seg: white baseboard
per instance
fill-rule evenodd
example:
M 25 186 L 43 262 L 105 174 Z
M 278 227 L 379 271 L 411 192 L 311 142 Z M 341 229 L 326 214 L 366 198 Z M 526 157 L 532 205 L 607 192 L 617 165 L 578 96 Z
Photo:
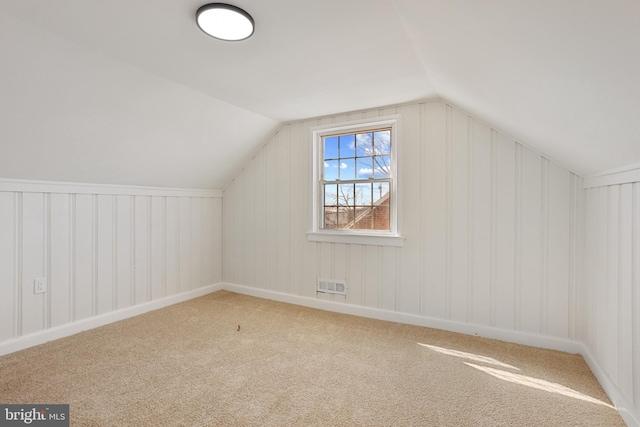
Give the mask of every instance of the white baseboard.
M 335 312 L 369 318 L 438 329 L 470 335 L 477 336 L 536 347 L 550 349 L 577 354 L 581 352 L 582 347 L 580 343 L 572 340 L 537 334 L 466 323 L 375 308 L 305 297 L 225 282 L 222 286 L 224 290 L 267 299 Z
M 573 340 L 512 330 L 508 330 L 447 320 L 349 304 L 299 296 L 224 282 L 221 286 L 224 290 L 257 297 L 345 314 L 419 326 L 427 327 L 470 335 L 477 336 L 530 346 L 555 350 L 582 355 L 595 376 L 627 425 L 631 427 L 640 427 L 640 417 L 635 411 L 633 406 L 624 396 L 617 386 L 612 382 L 592 356 L 587 347 L 581 342 Z
M 218 283 L 193 290 L 169 296 L 156 300 L 77 321 L 27 335 L 0 343 L 0 356 L 24 349 L 50 341 L 76 334 L 80 332 L 98 327 L 165 307 L 205 295 L 222 289 L 222 284 Z
M 597 362 L 585 344 L 579 343 L 582 347 L 581 354 L 585 360 L 594 375 L 616 408 L 623 419 L 629 427 L 640 427 L 640 414 L 635 410 L 633 405 L 624 395 Z

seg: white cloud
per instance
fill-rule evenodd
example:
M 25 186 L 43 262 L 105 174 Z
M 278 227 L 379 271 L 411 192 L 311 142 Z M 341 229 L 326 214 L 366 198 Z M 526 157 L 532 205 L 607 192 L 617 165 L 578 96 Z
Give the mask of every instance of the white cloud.
M 358 170 L 359 175 L 371 175 L 373 171 L 373 169 L 369 168 L 362 168 Z
M 340 166 L 341 169 L 344 169 L 348 167 L 349 166 L 345 163 L 341 163 Z
M 325 160 L 324 165 L 325 168 L 329 167 L 328 161 L 327 163 Z

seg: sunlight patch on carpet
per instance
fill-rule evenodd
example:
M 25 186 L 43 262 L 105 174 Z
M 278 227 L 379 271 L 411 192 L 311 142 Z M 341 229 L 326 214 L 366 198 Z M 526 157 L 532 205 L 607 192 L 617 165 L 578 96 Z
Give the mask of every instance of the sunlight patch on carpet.
M 497 360 L 489 357 L 474 354 L 455 350 L 448 349 L 422 343 L 418 343 L 419 345 L 430 349 L 437 352 L 447 355 L 471 360 L 478 362 L 489 364 L 519 371 L 520 369 Z
M 611 408 L 615 409 L 612 405 L 559 384 L 528 376 L 504 371 L 498 369 L 476 365 L 472 363 L 464 362 L 465 364 L 502 380 L 536 389 L 558 394 Z

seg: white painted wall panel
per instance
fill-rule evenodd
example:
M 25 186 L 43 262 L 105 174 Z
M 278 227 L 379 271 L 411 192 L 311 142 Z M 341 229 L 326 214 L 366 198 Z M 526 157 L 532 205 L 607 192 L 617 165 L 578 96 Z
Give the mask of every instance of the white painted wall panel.
M 447 291 L 449 234 L 447 212 L 447 142 L 446 138 L 447 128 L 447 105 L 435 102 L 422 104 L 422 113 L 421 133 L 423 137 L 421 169 L 421 184 L 424 190 L 421 195 L 422 229 L 422 234 L 419 238 L 422 244 L 422 295 L 424 300 L 422 304 L 422 314 L 435 317 L 446 318 Z M 407 240 L 418 236 L 407 236 Z M 406 157 L 412 153 L 405 153 Z M 403 198 L 408 199 L 408 195 Z
M 117 308 L 124 308 L 133 305 L 134 301 L 134 277 L 133 279 L 134 267 L 133 259 L 134 252 L 133 248 L 134 244 L 133 233 L 133 196 L 119 195 L 116 198 L 116 226 L 117 272 L 116 276 L 117 280 L 116 293 Z
M 149 195 L 142 194 L 140 188 L 132 188 L 132 195 L 125 195 L 127 187 L 119 187 L 117 196 L 100 187 L 76 185 L 77 193 L 61 193 L 59 187 L 35 183 L 24 183 L 25 191 L 20 191 L 20 184 L 15 185 L 16 191 L 0 192 L 0 344 L 5 341 L 91 317 L 179 292 L 179 263 L 187 267 L 183 282 L 189 290 L 217 283 L 222 280 L 222 198 L 218 196 L 192 195 L 186 190 L 184 196 L 176 197 L 176 191 L 151 189 Z M 45 277 L 49 290 L 43 294 L 34 294 L 34 278 Z M 178 208 L 182 208 L 182 220 L 179 219 Z M 186 237 L 180 240 L 179 228 Z M 40 184 L 42 192 L 35 191 Z
M 21 225 L 19 232 L 22 241 L 21 248 L 21 296 L 20 307 L 22 320 L 21 325 L 20 336 L 40 331 L 45 328 L 45 319 L 44 315 L 45 305 L 45 294 L 34 294 L 34 278 L 45 277 L 45 205 L 44 194 L 40 193 L 22 193 Z
M 165 197 L 166 206 L 165 211 L 166 217 L 164 250 L 165 248 L 165 261 L 164 270 L 166 285 L 166 296 L 173 295 L 179 292 L 179 288 L 178 284 L 179 280 L 178 263 L 179 246 L 178 227 L 178 197 Z
M 640 274 L 640 206 L 640 186 L 636 184 L 618 184 L 586 189 L 585 265 L 584 285 L 579 288 L 579 301 L 587 308 L 581 317 L 582 327 L 577 338 L 584 342 L 606 374 L 627 400 L 633 404 L 636 413 L 640 413 L 640 335 L 638 326 L 640 319 Z
M 74 320 L 79 320 L 90 317 L 95 314 L 95 306 L 96 302 L 95 295 L 94 256 L 95 246 L 94 217 L 95 213 L 94 206 L 93 195 L 82 194 L 74 195 L 75 201 L 74 205 L 75 209 L 74 218 L 75 229 L 74 236 L 74 278 L 73 282 L 74 308 Z
M 495 282 L 493 278 L 492 261 L 496 256 L 494 248 L 496 227 L 492 203 L 495 197 L 492 178 L 495 168 L 492 164 L 492 129 L 483 123 L 471 122 L 469 170 L 469 185 L 470 189 L 469 200 L 469 223 L 470 227 L 469 244 L 469 307 L 468 319 L 474 323 L 489 325 L 493 325 L 492 303 L 495 299 Z
M 115 252 L 114 247 L 114 197 L 111 195 L 97 195 L 97 249 L 94 255 L 96 260 L 97 296 L 97 314 L 103 314 L 111 311 L 115 309 L 114 298 L 115 279 L 114 274 L 114 256 Z
M 51 327 L 59 326 L 71 321 L 72 317 L 71 309 L 72 295 L 71 283 L 72 265 L 72 232 L 73 228 L 71 220 L 72 198 L 69 194 L 55 194 L 50 194 L 50 270 L 49 274 L 50 322 Z
M 470 222 L 469 201 L 470 197 L 469 180 L 469 151 L 470 139 L 469 117 L 461 111 L 448 106 L 449 120 L 448 124 L 447 179 L 447 213 L 448 219 L 447 230 L 448 234 L 447 255 L 447 317 L 453 320 L 464 322 L 468 321 L 469 297 L 469 282 L 470 278 L 469 265 L 469 256 L 472 248 L 470 244 Z
M 151 288 L 150 281 L 150 198 L 145 196 L 141 196 L 134 199 L 134 221 L 133 225 L 134 229 L 134 304 L 139 304 L 150 301 Z
M 549 163 L 548 167 L 546 216 L 547 230 L 545 234 L 546 240 L 543 252 L 546 257 L 546 278 L 543 282 L 545 286 L 545 318 L 544 333 L 560 337 L 570 337 L 569 328 L 569 294 L 571 257 L 571 218 L 570 205 L 566 202 L 571 199 L 571 177 L 568 171 L 555 164 Z
M 495 251 L 493 260 L 495 283 L 495 296 L 492 302 L 495 313 L 495 326 L 504 329 L 514 329 L 516 325 L 516 309 L 519 305 L 516 300 L 516 253 L 516 220 L 516 144 L 506 136 L 494 132 L 495 146 L 495 160 L 493 173 L 495 177 L 493 207 L 495 214 L 495 226 L 491 237 L 495 242 Z
M 579 198 L 572 196 L 571 184 L 582 186 L 580 178 L 448 103 L 434 101 L 359 112 L 287 124 L 259 150 L 225 190 L 224 281 L 290 293 L 296 295 L 340 301 L 338 297 L 315 294 L 317 277 L 346 279 L 348 287 L 346 301 L 353 304 L 538 333 L 547 333 L 566 339 L 569 335 L 569 319 L 576 318 L 575 306 L 570 304 L 571 262 L 577 237 Z M 401 204 L 399 211 L 405 243 L 401 249 L 368 245 L 308 242 L 306 234 L 311 228 L 312 149 L 311 128 L 319 125 L 396 113 L 401 114 L 400 166 Z
M 0 192 L 0 341 L 7 340 L 14 337 L 14 330 L 16 313 L 15 308 L 15 303 L 17 299 L 16 272 L 16 255 L 15 251 L 16 241 L 16 231 L 15 227 L 16 221 L 15 212 L 14 193 L 6 192 Z
M 192 260 L 192 225 L 191 221 L 192 217 L 192 198 L 180 197 L 178 201 L 178 216 L 179 222 L 178 226 L 179 252 L 178 258 L 179 262 L 179 292 L 184 292 L 192 289 L 192 272 L 191 268 Z
M 151 221 L 150 232 L 150 272 L 151 300 L 155 300 L 166 295 L 165 267 L 166 263 L 166 239 L 165 235 L 166 225 L 165 221 L 166 213 L 166 197 L 155 196 L 151 198 L 151 208 L 150 217 Z

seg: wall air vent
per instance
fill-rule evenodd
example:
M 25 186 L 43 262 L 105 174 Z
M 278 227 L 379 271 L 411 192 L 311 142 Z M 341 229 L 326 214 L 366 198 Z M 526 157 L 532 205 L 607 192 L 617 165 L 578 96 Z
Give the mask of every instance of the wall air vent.
M 329 279 L 324 279 L 318 278 L 317 283 L 317 292 L 335 294 L 346 295 L 346 284 L 344 281 L 340 281 Z

